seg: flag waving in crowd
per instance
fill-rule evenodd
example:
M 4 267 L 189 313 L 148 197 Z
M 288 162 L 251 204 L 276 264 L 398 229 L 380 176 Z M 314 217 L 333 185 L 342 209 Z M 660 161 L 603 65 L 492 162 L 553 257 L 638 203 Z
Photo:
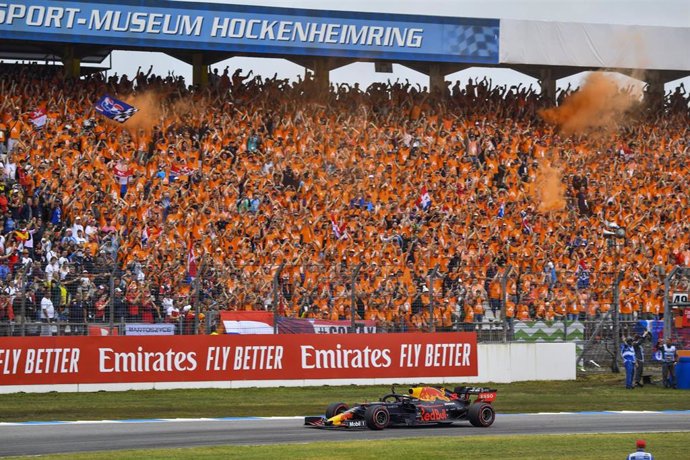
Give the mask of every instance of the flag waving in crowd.
M 44 108 L 39 108 L 34 111 L 30 113 L 30 120 L 35 129 L 39 130 L 43 128 L 47 121 L 47 116 Z
M 331 219 L 332 229 L 337 240 L 348 238 L 347 237 L 347 233 L 345 224 L 339 224 L 335 215 L 331 213 Z
M 95 109 L 104 116 L 120 123 L 124 123 L 136 113 L 138 109 L 124 102 L 114 98 L 106 94 L 97 101 L 95 105 Z
M 424 185 L 421 190 L 421 193 L 417 203 L 420 208 L 424 211 L 426 211 L 430 208 L 432 201 L 427 189 Z
M 149 232 L 148 225 L 145 225 L 142 231 L 141 240 L 141 245 L 144 247 L 146 247 L 148 243 L 149 237 Z

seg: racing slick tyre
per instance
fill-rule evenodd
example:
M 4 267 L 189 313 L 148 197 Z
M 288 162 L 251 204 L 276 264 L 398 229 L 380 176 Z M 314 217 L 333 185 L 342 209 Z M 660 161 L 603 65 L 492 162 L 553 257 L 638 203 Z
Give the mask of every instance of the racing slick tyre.
M 331 403 L 327 408 L 325 414 L 326 418 L 329 419 L 339 414 L 348 410 L 349 409 L 348 405 L 342 402 L 337 402 L 335 403 Z
M 488 427 L 492 425 L 495 419 L 495 411 L 492 405 L 484 402 L 478 402 L 471 405 L 468 410 L 468 419 L 473 426 L 478 427 Z
M 390 421 L 390 415 L 388 410 L 385 406 L 381 405 L 374 405 L 366 408 L 365 415 L 365 420 L 367 427 L 373 430 L 382 430 L 387 427 Z

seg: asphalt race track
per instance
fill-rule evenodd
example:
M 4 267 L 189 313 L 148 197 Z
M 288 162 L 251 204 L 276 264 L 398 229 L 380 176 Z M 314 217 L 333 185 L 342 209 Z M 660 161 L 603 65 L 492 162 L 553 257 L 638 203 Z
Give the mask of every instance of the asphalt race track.
M 128 449 L 185 447 L 237 444 L 304 443 L 318 441 L 348 441 L 428 436 L 510 435 L 535 434 L 656 432 L 675 431 L 690 431 L 690 411 L 638 412 L 592 412 L 548 414 L 498 414 L 495 424 L 489 429 L 474 428 L 466 422 L 447 427 L 392 428 L 377 432 L 368 430 L 346 431 L 322 430 L 304 427 L 301 418 L 188 419 L 182 420 L 143 420 L 86 422 L 0 423 L 0 456 L 80 452 Z

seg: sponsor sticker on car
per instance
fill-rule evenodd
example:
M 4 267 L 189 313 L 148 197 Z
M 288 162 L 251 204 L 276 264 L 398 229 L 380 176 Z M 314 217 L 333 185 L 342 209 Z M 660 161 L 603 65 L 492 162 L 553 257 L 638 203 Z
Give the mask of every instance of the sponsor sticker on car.
M 349 420 L 343 423 L 349 427 L 355 428 L 358 427 L 362 427 L 362 428 L 366 427 L 366 421 L 364 420 Z

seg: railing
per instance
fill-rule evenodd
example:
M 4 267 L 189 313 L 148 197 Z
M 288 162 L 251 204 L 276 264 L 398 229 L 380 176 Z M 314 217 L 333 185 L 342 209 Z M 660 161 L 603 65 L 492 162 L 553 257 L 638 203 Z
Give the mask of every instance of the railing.
M 536 321 L 567 324 L 576 320 L 592 325 L 592 335 L 597 336 L 605 325 L 612 324 L 614 341 L 626 330 L 616 331 L 621 302 L 626 297 L 620 290 L 623 273 L 598 273 L 587 283 L 554 282 L 544 273 L 525 273 L 512 266 L 475 266 L 441 258 L 432 268 L 421 270 L 407 266 L 384 266 L 344 263 L 329 267 L 316 264 L 236 267 L 231 277 L 232 284 L 220 285 L 215 272 L 201 261 L 198 277 L 189 279 L 183 291 L 172 293 L 165 282 L 146 280 L 139 271 L 84 275 L 84 281 L 43 283 L 19 271 L 13 295 L 0 295 L 5 314 L 0 314 L 0 335 L 31 335 L 127 334 L 130 325 L 155 325 L 150 332 L 157 328 L 177 334 L 211 334 L 219 328 L 219 311 L 267 311 L 272 312 L 274 332 L 278 332 L 278 319 L 282 317 L 342 321 L 347 321 L 353 331 L 361 320 L 375 321 L 378 332 L 422 331 L 427 332 L 477 331 L 480 341 L 504 342 L 520 339 L 515 325 Z M 55 312 L 52 318 L 45 318 L 41 310 L 41 292 L 53 302 Z M 13 311 L 12 318 L 7 313 L 9 303 Z M 635 318 L 649 317 L 637 312 Z

